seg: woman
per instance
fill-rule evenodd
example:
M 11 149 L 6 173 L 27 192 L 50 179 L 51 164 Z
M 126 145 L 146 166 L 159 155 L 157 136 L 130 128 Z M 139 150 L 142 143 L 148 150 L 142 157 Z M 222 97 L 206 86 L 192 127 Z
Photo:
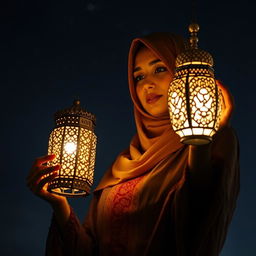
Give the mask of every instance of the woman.
M 234 211 L 239 189 L 239 151 L 238 142 L 233 130 L 229 125 L 229 121 L 233 108 L 232 96 L 224 85 L 216 81 L 222 92 L 225 107 L 221 117 L 221 128 L 214 137 L 212 143 L 204 146 L 189 146 L 181 144 L 178 136 L 173 130 L 170 124 L 167 103 L 167 95 L 168 87 L 173 78 L 175 58 L 184 48 L 184 43 L 180 37 L 166 33 L 155 33 L 142 38 L 135 39 L 132 43 L 129 54 L 128 73 L 130 93 L 134 104 L 134 114 L 136 123 L 137 133 L 132 140 L 129 147 L 118 156 L 112 166 L 107 171 L 95 190 L 88 214 L 83 225 L 80 224 L 73 210 L 69 205 L 66 198 L 47 192 L 47 183 L 53 179 L 57 174 L 59 166 L 47 168 L 42 164 L 53 159 L 55 156 L 44 156 L 36 160 L 27 178 L 28 185 L 35 194 L 49 202 L 53 209 L 54 213 L 47 240 L 46 255 L 62 256 L 103 255 L 183 255 L 214 256 L 219 255 L 224 243 L 228 227 Z M 50 174 L 46 179 L 44 174 Z

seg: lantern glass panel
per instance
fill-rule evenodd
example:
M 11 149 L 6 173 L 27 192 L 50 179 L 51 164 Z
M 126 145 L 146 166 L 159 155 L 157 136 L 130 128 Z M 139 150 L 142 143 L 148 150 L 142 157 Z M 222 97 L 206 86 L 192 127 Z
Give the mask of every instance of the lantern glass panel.
M 52 160 L 50 164 L 51 166 L 59 164 L 61 161 L 61 149 L 60 145 L 61 145 L 64 133 L 64 127 L 60 127 L 56 128 L 51 132 L 49 140 L 48 153 L 49 154 L 55 154 L 56 157 Z
M 192 135 L 192 133 L 191 129 L 184 129 L 183 132 L 184 136 L 188 136 Z
M 83 128 L 70 126 L 62 127 L 54 129 L 50 136 L 48 149 L 50 154 L 55 154 L 56 158 L 51 162 L 51 165 L 60 164 L 61 168 L 59 171 L 59 176 L 50 183 L 51 191 L 55 193 L 63 195 L 64 194 L 68 195 L 71 194 L 79 194 L 84 195 L 88 193 L 88 191 L 82 191 L 82 189 L 86 183 L 88 189 L 93 183 L 93 178 L 95 161 L 96 151 L 96 135 L 91 131 Z
M 197 138 L 195 141 L 200 144 L 208 143 L 218 128 L 221 110 L 220 93 L 214 79 L 213 74 L 207 67 L 201 67 L 199 68 L 193 68 L 181 69 L 176 72 L 174 79 L 170 85 L 168 95 L 168 103 L 171 121 L 173 128 L 179 135 L 184 143 L 186 143 L 186 136 L 191 144 L 192 137 Z M 200 142 L 199 136 L 200 136 L 203 135 Z
M 174 125 L 174 130 L 179 130 L 183 128 L 184 127 L 188 127 L 188 123 L 186 122 L 188 118 L 186 110 L 186 98 L 185 81 L 186 83 L 185 76 L 184 78 L 178 79 L 174 79 L 172 83 L 170 88 L 169 93 L 168 103 L 170 111 L 170 117 L 172 121 L 173 127 Z

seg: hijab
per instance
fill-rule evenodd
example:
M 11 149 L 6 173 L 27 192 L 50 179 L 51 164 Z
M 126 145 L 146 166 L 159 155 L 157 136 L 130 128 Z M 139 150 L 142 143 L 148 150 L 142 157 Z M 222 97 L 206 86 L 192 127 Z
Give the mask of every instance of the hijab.
M 181 36 L 168 33 L 159 32 L 157 33 L 153 33 L 144 37 L 134 39 L 131 44 L 128 59 L 128 79 L 131 98 L 134 105 L 134 115 L 137 132 L 133 137 L 128 148 L 119 154 L 110 168 L 108 169 L 95 191 L 124 182 L 124 181 L 138 177 L 148 172 L 153 168 L 161 161 L 184 146 L 184 145 L 180 143 L 180 137 L 173 131 L 170 121 L 169 114 L 159 117 L 152 116 L 144 110 L 140 102 L 136 93 L 135 84 L 133 74 L 135 58 L 138 51 L 142 46 L 146 47 L 156 55 L 166 66 L 170 73 L 174 72 L 176 56 L 184 50 L 184 42 Z

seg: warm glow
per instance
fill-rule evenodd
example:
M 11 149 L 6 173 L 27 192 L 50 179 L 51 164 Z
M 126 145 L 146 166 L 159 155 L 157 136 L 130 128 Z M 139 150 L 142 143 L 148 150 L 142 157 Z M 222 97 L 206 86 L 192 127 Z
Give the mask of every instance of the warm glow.
M 85 196 L 89 194 L 93 181 L 95 161 L 96 151 L 96 144 L 97 138 L 94 132 L 94 118 L 92 114 L 83 110 L 77 102 L 74 102 L 71 108 L 60 111 L 55 114 L 55 120 L 56 126 L 50 135 L 48 149 L 48 154 L 55 154 L 56 157 L 48 164 L 51 166 L 58 164 L 62 167 L 58 171 L 58 176 L 48 184 L 48 190 L 59 195 L 71 197 L 78 196 Z
M 194 65 L 208 65 L 208 63 L 200 61 L 187 61 L 189 62 L 181 63 L 183 64 L 178 66 L 179 68 L 179 66 Z
M 221 106 L 220 101 L 217 101 L 216 96 L 220 94 L 215 83 L 215 80 L 207 70 L 192 68 L 194 69 L 183 70 L 178 73 L 171 84 L 168 94 L 168 103 L 171 121 L 173 128 L 179 135 L 184 143 L 194 144 L 201 144 L 208 143 L 216 132 L 218 128 L 220 116 Z
M 51 182 L 51 191 L 55 193 L 68 196 L 81 195 L 87 195 L 90 187 L 93 182 L 95 160 L 96 150 L 96 137 L 93 132 L 83 128 L 67 126 L 65 127 L 59 127 L 54 129 L 50 136 L 48 152 L 50 154 L 54 153 L 57 157 L 50 163 L 53 165 L 57 164 L 61 164 L 61 168 L 59 171 L 59 175 L 57 179 Z M 79 137 L 79 147 L 77 143 Z
M 174 78 L 170 85 L 168 93 L 168 105 L 171 123 L 174 131 L 179 135 L 183 144 L 200 145 L 206 144 L 212 141 L 212 136 L 216 133 L 219 128 L 221 113 L 221 94 L 215 81 L 213 66 L 213 57 L 207 52 L 199 49 L 197 44 L 198 42 L 197 32 L 199 31 L 199 25 L 195 23 L 189 24 L 190 40 L 189 38 L 190 47 L 187 47 L 185 51 L 178 55 L 175 63 L 176 67 Z
M 64 150 L 69 154 L 71 154 L 75 152 L 77 148 L 77 147 L 76 143 L 72 142 L 67 142 L 64 147 Z

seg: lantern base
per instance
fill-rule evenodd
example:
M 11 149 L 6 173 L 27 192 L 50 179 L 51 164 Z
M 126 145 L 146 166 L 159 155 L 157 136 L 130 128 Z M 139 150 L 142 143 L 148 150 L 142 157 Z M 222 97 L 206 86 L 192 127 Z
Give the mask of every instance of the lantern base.
M 67 188 L 59 187 L 61 188 L 48 189 L 48 191 L 54 194 L 55 194 L 67 197 L 85 197 L 89 195 L 90 193 L 83 190 Z
M 191 135 L 193 136 L 188 136 L 182 137 L 180 141 L 182 142 L 180 143 L 191 145 L 204 145 L 208 144 L 212 141 L 212 137 L 207 136 L 203 135 Z
M 74 180 L 70 178 L 55 178 L 50 184 L 49 182 L 48 190 L 49 192 L 63 196 L 70 197 L 84 197 L 90 194 L 89 192 L 91 187 L 86 181 L 78 180 Z

